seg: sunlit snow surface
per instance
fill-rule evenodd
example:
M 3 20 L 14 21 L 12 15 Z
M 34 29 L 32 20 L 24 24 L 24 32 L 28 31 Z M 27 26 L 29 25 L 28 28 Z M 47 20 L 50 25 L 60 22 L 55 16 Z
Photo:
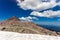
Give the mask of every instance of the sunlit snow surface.
M 7 32 L 3 31 L 5 32 L 1 31 L 0 32 L 0 40 L 60 40 L 60 37 L 50 36 L 43 35 L 35 34 L 23 34 L 12 32 Z

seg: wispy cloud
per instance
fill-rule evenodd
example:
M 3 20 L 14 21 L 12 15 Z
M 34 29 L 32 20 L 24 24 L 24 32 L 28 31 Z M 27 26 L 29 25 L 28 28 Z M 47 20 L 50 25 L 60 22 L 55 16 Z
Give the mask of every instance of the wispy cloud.
M 24 17 L 18 18 L 23 22 L 30 22 L 34 20 L 32 19 L 37 20 L 39 19 L 36 17 L 35 17 L 27 16 L 29 17 Z
M 29 15 L 32 15 L 42 17 L 60 17 L 60 11 L 56 11 L 48 10 L 46 11 L 45 11 L 41 13 L 41 12 L 34 11 Z
M 58 2 L 57 5 L 60 6 L 60 2 Z

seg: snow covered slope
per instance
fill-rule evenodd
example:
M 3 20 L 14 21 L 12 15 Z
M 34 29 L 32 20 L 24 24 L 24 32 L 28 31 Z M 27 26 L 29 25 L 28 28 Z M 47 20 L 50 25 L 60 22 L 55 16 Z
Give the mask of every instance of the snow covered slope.
M 58 36 L 54 37 L 56 36 L 49 36 L 37 34 L 23 34 L 12 32 L 10 32 L 0 31 L 0 40 L 60 40 L 60 37 L 56 37 Z

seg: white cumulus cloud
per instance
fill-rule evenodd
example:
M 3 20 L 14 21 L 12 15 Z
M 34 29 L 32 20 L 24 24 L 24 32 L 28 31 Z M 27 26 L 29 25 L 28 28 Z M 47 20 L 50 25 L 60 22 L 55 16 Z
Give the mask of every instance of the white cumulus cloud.
M 56 11 L 48 10 L 46 11 L 45 11 L 41 13 L 41 12 L 34 11 L 29 15 L 32 15 L 42 17 L 60 17 L 60 11 Z
M 29 15 L 31 15 L 43 17 L 53 17 L 58 16 L 56 17 L 60 16 L 60 11 L 56 11 L 48 10 L 41 13 L 40 11 L 39 13 L 39 11 L 47 9 L 52 8 L 58 5 L 59 6 L 60 6 L 60 2 L 55 2 L 58 0 L 17 0 L 18 3 L 17 3 L 19 7 L 25 10 L 29 10 L 29 9 L 34 11 Z M 29 17 L 31 16 L 27 17 L 22 17 L 19 19 L 30 21 L 32 21 L 33 17 Z
M 55 7 L 57 5 L 56 0 L 51 0 L 48 2 L 41 2 L 44 1 L 49 1 L 47 0 L 17 0 L 18 4 L 18 7 L 19 5 L 22 9 L 26 10 L 30 10 L 29 9 L 38 11 L 50 8 Z
M 33 17 L 29 16 L 27 17 L 23 17 L 19 18 L 20 20 L 24 22 L 25 20 L 25 22 L 29 22 L 33 21 L 34 20 L 32 19 L 37 20 L 39 19 L 37 17 Z

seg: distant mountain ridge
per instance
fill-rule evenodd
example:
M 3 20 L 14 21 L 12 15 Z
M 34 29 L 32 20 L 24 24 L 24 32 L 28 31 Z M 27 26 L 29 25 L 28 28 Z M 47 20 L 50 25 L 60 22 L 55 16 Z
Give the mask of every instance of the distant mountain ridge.
M 49 29 L 42 28 L 42 27 L 37 25 L 37 24 L 30 22 L 22 22 L 15 16 L 14 16 L 9 19 L 1 23 L 0 24 L 0 30 L 3 31 L 9 31 L 22 33 L 33 34 L 37 34 L 46 35 L 59 36 L 60 36 L 60 32 L 56 32 L 48 30 Z

